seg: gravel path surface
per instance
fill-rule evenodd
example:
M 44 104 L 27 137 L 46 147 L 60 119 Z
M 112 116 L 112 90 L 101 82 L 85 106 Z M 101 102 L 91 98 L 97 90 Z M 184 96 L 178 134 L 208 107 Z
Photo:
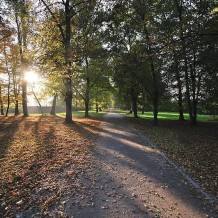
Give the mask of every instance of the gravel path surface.
M 190 186 L 159 151 L 152 147 L 146 142 L 146 138 L 120 115 L 115 113 L 110 113 L 105 116 L 105 121 L 103 124 L 103 132 L 101 133 L 96 146 L 92 155 L 92 164 L 83 176 L 82 186 L 83 194 L 77 195 L 70 204 L 66 205 L 66 209 L 72 217 L 96 218 L 101 217 L 135 217 L 158 217 L 189 218 L 218 217 L 203 199 L 201 195 Z

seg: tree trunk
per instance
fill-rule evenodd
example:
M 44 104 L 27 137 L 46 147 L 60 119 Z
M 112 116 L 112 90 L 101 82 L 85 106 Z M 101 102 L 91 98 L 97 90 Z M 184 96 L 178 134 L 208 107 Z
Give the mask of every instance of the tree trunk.
M 1 115 L 4 115 L 3 105 L 1 101 Z
M 24 12 L 21 14 L 18 13 L 18 8 L 16 8 L 15 11 L 15 20 L 17 28 L 17 38 L 19 47 L 19 51 L 21 63 L 21 70 L 20 74 L 22 79 L 21 91 L 22 89 L 22 101 L 23 113 L 24 117 L 25 117 L 29 116 L 28 112 L 27 101 L 27 83 L 24 78 L 24 73 L 27 69 L 27 61 L 24 57 L 25 54 L 27 49 L 27 31 L 28 27 L 27 26 L 27 22 L 28 18 L 26 16 L 28 15 L 24 14 L 27 12 Z M 25 7 L 25 2 L 22 2 L 20 6 L 23 7 Z M 21 22 L 19 22 L 19 17 L 20 15 Z
M 134 116 L 134 118 L 138 118 L 137 111 L 137 95 L 134 87 L 132 84 L 131 89 L 131 93 L 132 107 L 133 112 Z
M 182 84 L 180 76 L 179 68 L 177 59 L 175 57 L 174 61 L 175 61 L 176 69 L 176 77 L 177 81 L 178 95 L 178 103 L 179 115 L 179 119 L 180 121 L 184 121 L 185 120 L 184 117 L 183 102 L 182 88 Z M 175 56 L 175 54 L 173 55 Z
M 96 113 L 100 112 L 99 111 L 98 103 L 96 103 Z
M 8 74 L 8 80 L 9 78 L 8 86 L 7 99 L 7 105 L 6 112 L 5 116 L 9 116 L 8 115 L 10 104 L 10 74 Z
M 53 100 L 51 109 L 50 114 L 52 115 L 56 115 L 56 105 L 57 97 L 57 93 L 55 93 L 53 97 Z
M 88 117 L 89 115 L 89 108 L 90 94 L 90 79 L 88 76 L 86 79 L 86 85 L 85 100 L 85 117 Z
M 192 124 L 193 122 L 192 104 L 192 102 L 191 104 L 190 93 L 189 81 L 188 64 L 187 55 L 186 46 L 186 42 L 184 37 L 183 22 L 183 12 L 182 5 L 177 1 L 179 0 L 175 0 L 175 3 L 178 11 L 180 24 L 180 37 L 182 49 L 182 53 L 184 60 L 184 64 L 185 78 L 186 96 L 188 105 L 189 115 L 189 117 Z
M 0 85 L 0 105 L 1 115 L 4 115 L 3 105 L 2 94 L 2 88 Z
M 89 117 L 89 101 L 85 100 L 85 115 L 83 116 L 88 117 Z
M 144 25 L 145 37 L 146 37 L 147 45 L 147 52 L 149 56 L 151 72 L 152 72 L 153 86 L 152 99 L 153 97 L 153 123 L 154 125 L 158 125 L 158 116 L 157 118 L 158 110 L 159 92 L 158 85 L 158 81 L 157 72 L 156 74 L 153 58 L 153 53 L 151 45 L 151 42 L 148 30 L 147 31 L 146 25 Z
M 28 117 L 29 116 L 27 104 L 27 83 L 24 79 L 23 77 L 22 86 L 22 100 L 23 114 L 24 117 Z
M 65 5 L 65 37 L 62 39 L 64 40 L 65 56 L 66 65 L 68 68 L 66 72 L 66 75 L 64 75 L 65 84 L 66 92 L 65 96 L 66 106 L 66 116 L 65 121 L 66 123 L 70 123 L 74 122 L 72 120 L 72 73 L 71 52 L 72 54 L 71 47 L 71 16 L 70 1 L 68 0 L 66 0 Z
M 65 96 L 66 110 L 65 124 L 66 123 L 70 123 L 74 122 L 72 120 L 72 83 L 71 78 L 67 80 L 69 81 L 65 83 L 65 87 L 67 88 Z
M 153 125 L 158 125 L 158 105 L 159 97 L 158 84 L 157 77 L 154 67 L 153 61 L 151 59 L 152 63 L 151 61 L 151 67 L 153 79 L 154 84 L 153 103 Z
M 14 113 L 15 116 L 20 114 L 19 109 L 19 103 L 17 99 L 15 101 L 15 115 Z

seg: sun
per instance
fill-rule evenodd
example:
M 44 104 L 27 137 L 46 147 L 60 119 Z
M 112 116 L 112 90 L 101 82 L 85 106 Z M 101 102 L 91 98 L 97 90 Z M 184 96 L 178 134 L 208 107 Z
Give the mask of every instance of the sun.
M 24 79 L 29 83 L 34 83 L 38 81 L 39 79 L 39 77 L 36 72 L 32 71 L 27 71 L 26 73 L 25 71 Z

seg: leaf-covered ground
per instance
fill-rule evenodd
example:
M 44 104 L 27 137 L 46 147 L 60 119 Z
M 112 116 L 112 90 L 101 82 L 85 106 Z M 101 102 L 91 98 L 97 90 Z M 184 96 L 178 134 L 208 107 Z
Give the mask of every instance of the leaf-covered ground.
M 67 194 L 76 195 L 80 188 L 80 177 L 84 173 L 85 168 L 89 167 L 89 151 L 92 149 L 95 138 L 100 131 L 99 127 L 100 121 L 92 119 L 79 118 L 71 125 L 64 124 L 62 118 L 49 116 L 41 117 L 32 117 L 24 118 L 20 116 L 16 117 L 0 117 L 0 217 L 31 217 L 31 213 L 36 217 L 52 217 L 54 216 L 65 217 L 63 210 L 64 198 Z M 50 214 L 52 207 L 56 207 L 56 215 Z
M 214 196 L 218 197 L 218 122 L 203 122 L 199 123 L 196 127 L 191 126 L 189 122 L 169 121 L 160 121 L 159 126 L 153 126 L 151 120 L 127 118 L 132 122 L 169 156 L 182 166 L 183 166 L 187 173 L 193 177 L 197 181 L 201 184 L 201 187 Z

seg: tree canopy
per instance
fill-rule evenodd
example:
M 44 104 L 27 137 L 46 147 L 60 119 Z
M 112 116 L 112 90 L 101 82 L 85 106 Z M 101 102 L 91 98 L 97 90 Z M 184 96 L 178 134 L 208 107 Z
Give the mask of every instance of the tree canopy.
M 158 110 L 178 110 L 180 120 L 184 120 L 183 112 L 188 112 L 191 123 L 196 124 L 198 112 L 216 114 L 218 106 L 217 92 L 218 80 L 217 64 L 218 46 L 218 18 L 216 1 L 207 1 L 193 0 L 189 1 L 179 0 L 170 1 L 152 0 L 115 0 L 111 1 L 95 0 L 51 0 L 3 0 L 0 10 L 0 100 L 1 114 L 8 113 L 9 108 L 14 108 L 15 114 L 20 114 L 19 107 L 21 103 L 24 116 L 28 116 L 28 81 L 24 75 L 32 69 L 38 72 L 43 81 L 44 86 L 43 91 L 48 96 L 54 96 L 53 105 L 59 97 L 59 102 L 65 102 L 66 115 L 65 122 L 72 123 L 72 110 L 80 104 L 85 110 L 85 116 L 89 116 L 90 107 L 100 105 L 111 105 L 112 95 L 115 102 L 121 108 L 133 111 L 134 117 L 138 117 L 138 110 L 153 110 L 154 124 L 158 124 Z

